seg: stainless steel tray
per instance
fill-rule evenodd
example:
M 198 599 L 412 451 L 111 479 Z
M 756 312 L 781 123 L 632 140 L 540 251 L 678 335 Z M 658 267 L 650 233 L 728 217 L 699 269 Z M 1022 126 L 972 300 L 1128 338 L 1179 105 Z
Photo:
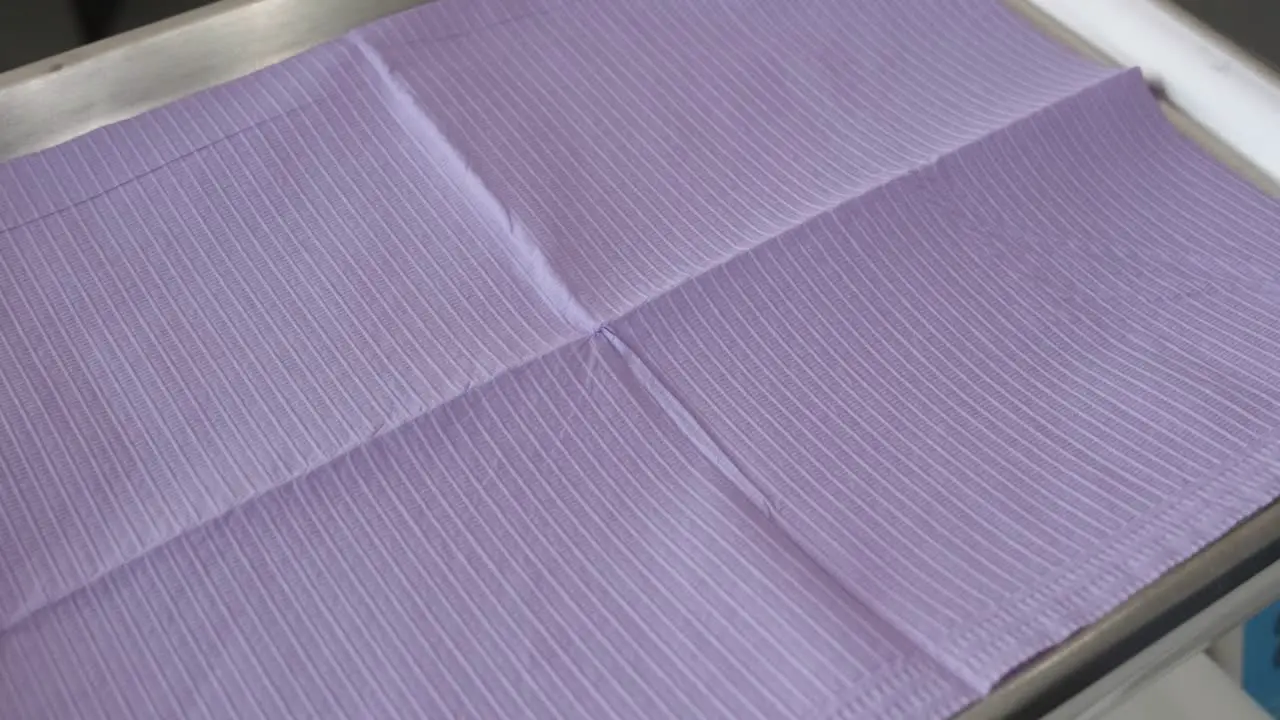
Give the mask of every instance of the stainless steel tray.
M 238 77 L 313 46 L 378 17 L 418 4 L 421 0 L 223 0 L 213 5 L 0 75 L 0 159 L 36 151 L 193 92 Z M 1012 674 L 994 692 L 959 715 L 959 720 L 986 720 L 1009 717 L 1072 717 L 1116 697 L 1192 653 L 1280 597 L 1280 503 L 1261 512 L 1130 599 L 1106 617 Z M 1222 160 L 1269 192 L 1278 194 L 1275 184 L 1176 107 L 1165 102 L 1169 119 Z M 1029 0 L 1009 0 L 1049 34 L 1105 61 L 1106 57 L 1037 10 Z

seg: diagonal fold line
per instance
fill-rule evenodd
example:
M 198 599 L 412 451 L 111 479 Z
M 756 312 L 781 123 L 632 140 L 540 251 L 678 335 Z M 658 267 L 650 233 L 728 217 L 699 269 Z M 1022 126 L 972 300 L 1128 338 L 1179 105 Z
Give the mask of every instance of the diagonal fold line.
M 785 503 L 766 485 L 753 477 L 705 428 L 692 409 L 688 407 L 624 340 L 610 328 L 604 327 L 600 333 L 623 359 L 626 367 L 638 384 L 670 419 L 682 436 L 761 512 L 768 521 L 779 530 L 786 543 L 820 572 L 858 608 L 872 615 L 902 637 L 917 652 L 954 680 L 977 693 L 981 692 L 979 685 L 965 675 L 962 668 L 954 667 L 943 658 L 928 651 L 911 631 L 883 613 L 799 540 L 785 515 Z
M 578 334 L 501 371 L 482 382 L 471 384 L 431 407 L 384 426 L 364 438 L 342 448 L 339 452 L 198 522 L 192 524 L 72 588 L 14 616 L 0 630 L 1 635 L 48 608 L 94 586 L 113 573 L 133 565 L 151 553 L 221 519 L 237 509 L 299 481 L 355 451 L 376 438 L 413 423 L 438 408 L 566 347 L 600 333 L 633 364 L 639 360 L 607 326 L 707 273 L 736 260 L 779 237 L 914 174 L 1014 126 L 1025 123 L 1046 112 L 1088 96 L 1095 89 L 1139 72 L 1135 70 L 1114 73 L 900 174 L 814 212 L 768 238 L 732 253 L 629 308 L 599 319 L 574 295 L 529 229 L 489 187 L 427 113 L 404 82 L 357 30 L 341 41 L 350 43 L 367 63 L 385 104 L 429 161 L 441 167 L 483 221 L 501 230 L 497 236 L 505 239 L 504 256 L 562 319 Z M 662 400 L 662 381 L 651 373 L 639 380 L 658 392 L 657 400 L 692 442 L 767 515 L 776 520 L 779 507 L 776 500 L 724 453 L 683 405 L 673 397 Z M 856 601 L 859 596 L 845 588 Z
M 408 414 L 397 422 L 383 424 L 364 437 L 343 446 L 335 452 L 276 483 L 249 494 L 211 516 L 182 528 L 115 565 L 108 567 L 62 593 L 54 595 L 5 619 L 0 628 L 0 636 L 42 610 L 58 603 L 158 549 L 216 521 L 239 508 L 277 490 L 286 487 L 352 453 L 377 438 L 395 431 L 501 377 L 594 334 L 599 324 L 570 291 L 523 223 L 497 199 L 416 102 L 401 80 L 363 39 L 358 30 L 345 38 L 372 69 L 383 103 L 419 147 L 428 161 L 440 167 L 484 222 L 492 224 L 507 242 L 500 249 L 507 260 L 557 314 L 577 331 L 576 335 L 501 371 L 481 382 L 470 384 L 420 412 Z
M 356 31 L 346 38 L 366 60 L 378 79 L 383 101 L 404 130 L 416 141 L 427 157 L 453 181 L 463 197 L 468 198 L 481 218 L 501 231 L 500 236 L 510 240 L 505 253 L 514 268 L 530 282 L 552 309 L 576 329 L 587 335 L 593 333 L 600 324 L 573 294 L 530 231 L 514 212 L 495 195 L 421 105 L 400 76 L 389 67 L 381 55 Z
M 622 358 L 626 366 L 636 380 L 680 431 L 683 436 L 757 507 L 770 519 L 774 519 L 779 507 L 776 497 L 763 485 L 752 478 L 721 446 L 710 434 L 692 412 L 627 344 L 624 340 L 607 326 L 599 332 Z

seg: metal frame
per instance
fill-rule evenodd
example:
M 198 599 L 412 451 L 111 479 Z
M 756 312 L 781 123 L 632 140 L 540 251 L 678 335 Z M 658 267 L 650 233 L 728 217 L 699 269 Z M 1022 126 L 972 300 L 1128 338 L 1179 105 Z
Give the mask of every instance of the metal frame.
M 386 15 L 417 5 L 426 0 L 224 0 L 42 60 L 0 74 L 0 160 L 38 151 L 208 87 L 235 79 L 333 38 L 346 31 Z
M 1276 502 L 1143 590 L 1101 620 L 1012 675 L 985 698 L 960 714 L 955 720 L 993 720 L 997 718 L 1046 718 L 1065 720 L 1120 701 L 1185 658 L 1197 652 L 1280 597 L 1280 504 Z

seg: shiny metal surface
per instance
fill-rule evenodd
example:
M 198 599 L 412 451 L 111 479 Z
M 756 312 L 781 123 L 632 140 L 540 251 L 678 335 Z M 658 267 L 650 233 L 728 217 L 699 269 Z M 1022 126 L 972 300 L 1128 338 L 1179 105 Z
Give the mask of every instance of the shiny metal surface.
M 205 8 L 0 75 L 0 159 L 36 151 L 206 87 L 233 79 L 313 46 L 371 20 L 417 4 L 424 0 L 225 0 Z M 1069 717 L 1133 686 L 1200 648 L 1280 595 L 1280 565 L 1271 566 L 1280 558 L 1280 505 L 1273 505 L 1171 572 L 1100 621 L 1013 674 L 990 695 L 962 713 L 957 720 L 991 720 L 1008 717 Z M 1234 154 L 1174 108 L 1166 108 L 1172 121 L 1223 161 L 1274 194 L 1279 191 L 1251 169 L 1249 161 Z M 1025 0 L 1008 0 L 1050 34 L 1097 58 L 1100 54 L 1028 7 Z
M 1206 609 L 1160 637 L 1114 670 L 1102 681 L 1075 695 L 1046 716 L 1046 720 L 1066 720 L 1083 716 L 1096 717 L 1120 705 L 1146 684 L 1178 666 L 1189 656 L 1199 653 L 1219 638 L 1224 625 L 1233 626 L 1248 620 L 1280 593 L 1280 563 L 1275 563 L 1252 577 Z
M 0 160 L 42 149 L 196 91 L 238 77 L 338 36 L 343 32 L 383 16 L 420 4 L 426 0 L 223 0 L 200 9 L 44 60 L 0 74 Z
M 1130 599 L 1117 610 L 1018 672 L 981 701 L 960 714 L 955 720 L 993 720 L 1012 717 L 1044 717 L 1057 720 L 1079 717 L 1103 704 L 1117 702 L 1187 657 L 1207 647 L 1212 642 L 1280 597 L 1280 504 L 1273 504 Z

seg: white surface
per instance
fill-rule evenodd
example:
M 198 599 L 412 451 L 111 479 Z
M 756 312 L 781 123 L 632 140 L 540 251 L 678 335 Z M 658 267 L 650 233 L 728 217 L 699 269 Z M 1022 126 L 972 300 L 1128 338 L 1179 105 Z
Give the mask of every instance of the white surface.
M 1219 639 L 1209 648 L 1208 654 L 1223 671 L 1229 677 L 1237 683 L 1242 682 L 1243 672 L 1243 626 L 1237 626 L 1236 628 Z
M 1186 15 L 1161 0 L 1027 0 L 1120 63 L 1142 67 L 1145 77 L 1162 85 L 1170 101 L 1256 165 L 1272 179 L 1280 182 L 1280 81 L 1238 49 L 1208 31 Z
M 1205 654 L 1197 654 L 1126 700 L 1123 704 L 1099 716 L 1085 716 L 1092 720 L 1270 720 L 1270 716 L 1250 698 L 1214 663 Z

